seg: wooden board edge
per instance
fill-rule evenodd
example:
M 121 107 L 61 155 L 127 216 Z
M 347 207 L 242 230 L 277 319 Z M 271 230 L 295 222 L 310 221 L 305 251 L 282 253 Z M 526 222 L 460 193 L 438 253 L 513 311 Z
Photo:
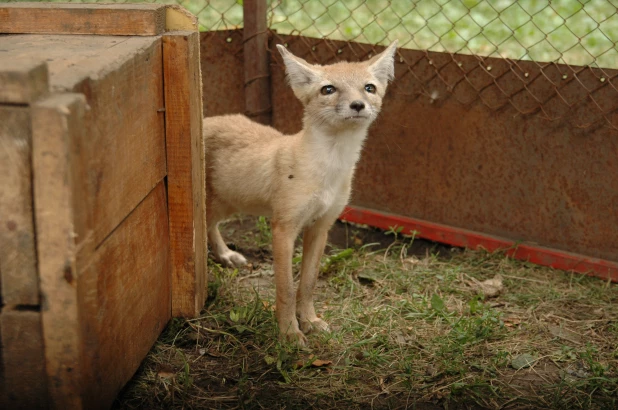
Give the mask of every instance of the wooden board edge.
M 31 154 L 31 120 L 30 111 L 27 106 L 9 105 L 0 105 L 0 174 L 2 178 L 0 182 L 0 276 L 2 303 L 5 307 L 28 306 L 38 306 L 40 302 L 36 257 L 32 187 Z
M 204 307 L 208 294 L 207 290 L 208 286 L 208 247 L 206 202 L 206 175 L 207 169 L 205 155 L 205 144 L 203 134 L 203 82 L 201 68 L 201 53 L 200 36 L 198 31 L 197 41 L 193 42 L 194 52 L 197 57 L 198 63 L 193 66 L 193 83 L 191 89 L 198 94 L 197 101 L 192 108 L 192 120 L 193 124 L 196 128 L 192 135 L 193 139 L 192 143 L 195 148 L 192 152 L 192 167 L 194 174 L 193 191 L 194 189 L 194 197 L 199 199 L 194 202 L 194 213 L 197 226 L 199 235 L 196 241 L 196 252 L 198 252 L 198 266 L 204 271 L 199 277 L 198 283 L 197 310 L 199 313 Z
M 33 164 L 36 232 L 41 294 L 41 308 L 45 359 L 50 399 L 56 408 L 82 408 L 81 385 L 79 318 L 77 299 L 77 275 L 74 221 L 74 205 L 71 165 L 71 146 L 76 134 L 84 131 L 83 123 L 85 106 L 85 98 L 79 94 L 57 94 L 35 103 L 32 108 L 33 138 Z
M 6 60 L 0 61 L 0 103 L 9 104 L 28 104 L 41 97 L 49 92 L 49 76 L 47 63 L 42 61 L 27 59 L 25 60 Z
M 0 5 L 0 34 L 74 34 L 97 35 L 127 35 L 144 36 L 161 35 L 165 30 L 166 6 L 157 4 L 97 4 L 27 3 L 8 3 Z
M 197 31 L 199 27 L 197 17 L 181 6 L 179 5 L 168 5 L 166 9 L 166 31 L 177 31 L 181 30 L 188 31 Z
M 166 33 L 163 37 L 164 88 L 166 108 L 166 135 L 168 178 L 168 193 L 172 272 L 172 316 L 194 317 L 199 314 L 205 300 L 206 276 L 205 177 L 204 152 L 202 134 L 202 108 L 199 51 L 199 33 L 190 31 L 176 31 Z

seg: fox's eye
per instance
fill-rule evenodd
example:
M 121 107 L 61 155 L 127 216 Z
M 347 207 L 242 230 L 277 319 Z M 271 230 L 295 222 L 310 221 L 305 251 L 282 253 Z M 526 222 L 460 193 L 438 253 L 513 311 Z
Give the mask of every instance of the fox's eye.
M 371 84 L 367 84 L 366 86 L 365 84 L 365 91 L 369 93 L 374 93 L 376 92 L 376 88 L 375 85 Z
M 334 86 L 330 85 L 327 85 L 321 88 L 321 94 L 324 95 L 328 95 L 332 94 L 336 92 L 336 88 Z

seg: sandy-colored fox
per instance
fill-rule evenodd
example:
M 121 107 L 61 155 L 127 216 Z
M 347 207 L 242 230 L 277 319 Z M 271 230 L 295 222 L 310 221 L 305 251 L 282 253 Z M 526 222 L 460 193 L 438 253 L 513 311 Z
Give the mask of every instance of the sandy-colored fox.
M 207 207 L 208 237 L 213 257 L 225 266 L 240 266 L 247 263 L 243 256 L 227 247 L 217 227 L 219 222 L 237 212 L 271 217 L 276 295 L 276 314 L 281 336 L 301 346 L 306 344 L 305 333 L 315 330 L 328 330 L 328 324 L 316 316 L 313 303 L 313 291 L 318 277 L 320 260 L 326 243 L 328 230 L 348 203 L 354 170 L 370 125 L 378 115 L 388 83 L 394 76 L 394 55 L 397 47 L 395 41 L 382 53 L 364 62 L 353 63 L 341 62 L 326 66 L 312 65 L 290 53 L 284 46 L 277 45 L 285 64 L 288 81 L 297 97 L 304 105 L 303 130 L 294 135 L 284 135 L 272 128 L 255 123 L 241 115 L 233 115 L 204 118 L 203 127 L 206 149 L 207 177 Z M 299 286 L 295 295 L 292 271 L 292 259 L 295 239 L 303 229 L 303 254 Z

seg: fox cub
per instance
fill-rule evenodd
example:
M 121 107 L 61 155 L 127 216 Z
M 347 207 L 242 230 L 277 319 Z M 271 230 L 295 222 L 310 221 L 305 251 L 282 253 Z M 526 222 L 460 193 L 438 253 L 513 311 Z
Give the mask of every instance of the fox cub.
M 212 256 L 223 265 L 232 267 L 247 264 L 243 256 L 227 247 L 218 229 L 218 223 L 236 212 L 271 217 L 276 298 L 276 316 L 282 337 L 301 346 L 307 344 L 305 334 L 313 330 L 326 331 L 330 326 L 316 315 L 313 303 L 313 293 L 329 229 L 340 214 L 349 200 L 353 175 L 369 127 L 379 113 L 388 83 L 394 76 L 394 55 L 397 47 L 395 41 L 382 53 L 364 62 L 353 63 L 341 62 L 326 66 L 313 65 L 292 54 L 283 46 L 277 45 L 285 64 L 288 81 L 296 96 L 304 106 L 303 129 L 296 135 L 284 135 L 270 127 L 255 123 L 241 115 L 228 115 L 203 119 L 203 129 L 206 147 L 208 236 Z M 298 291 L 293 290 L 292 260 L 295 238 L 303 230 L 303 255 Z

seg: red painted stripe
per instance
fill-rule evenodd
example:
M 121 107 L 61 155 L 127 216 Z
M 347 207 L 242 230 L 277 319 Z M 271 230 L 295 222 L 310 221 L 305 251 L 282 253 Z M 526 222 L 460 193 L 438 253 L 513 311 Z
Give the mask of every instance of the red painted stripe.
M 507 239 L 416 219 L 348 206 L 340 216 L 340 220 L 369 225 L 383 229 L 388 229 L 392 227 L 403 227 L 402 233 L 410 234 L 416 230 L 418 237 L 455 246 L 477 249 L 481 248 L 490 252 L 503 251 L 513 258 L 559 269 L 590 275 L 614 282 L 618 282 L 618 263 L 571 253 L 530 244 L 518 243 Z

